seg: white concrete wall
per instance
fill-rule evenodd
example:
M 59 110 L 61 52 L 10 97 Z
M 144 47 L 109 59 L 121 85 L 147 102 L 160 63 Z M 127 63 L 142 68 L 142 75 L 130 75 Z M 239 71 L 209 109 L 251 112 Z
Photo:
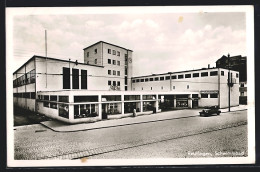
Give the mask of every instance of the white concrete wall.
M 88 64 L 86 63 L 88 62 L 89 64 L 96 65 L 102 65 L 100 66 L 104 65 L 102 63 L 102 50 L 101 45 L 102 47 L 101 43 L 99 43 L 84 50 L 84 63 Z M 87 57 L 87 52 L 89 52 L 89 57 Z M 97 64 L 95 64 L 95 59 L 97 59 Z M 95 51 L 93 50 L 97 49 L 97 53 L 95 53 Z
M 79 75 L 81 74 L 81 69 L 86 70 L 87 70 L 87 89 L 90 90 L 108 90 L 107 83 L 104 79 L 105 72 L 103 67 L 99 67 L 87 65 L 79 64 L 77 65 L 74 63 L 65 62 L 57 60 L 47 60 L 47 86 L 46 83 L 46 64 L 45 59 L 39 58 L 36 63 L 37 71 L 36 79 L 37 83 L 36 88 L 37 91 L 46 91 L 63 90 L 63 67 L 71 68 L 71 75 L 72 73 L 72 68 L 77 69 L 79 69 Z M 81 89 L 81 77 L 79 76 L 79 89 Z M 72 82 L 72 76 L 70 81 Z

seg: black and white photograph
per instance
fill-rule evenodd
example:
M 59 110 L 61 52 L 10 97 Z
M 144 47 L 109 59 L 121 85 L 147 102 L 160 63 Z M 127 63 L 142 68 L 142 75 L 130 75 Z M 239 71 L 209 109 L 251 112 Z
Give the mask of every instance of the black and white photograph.
M 46 7 L 6 8 L 6 31 L 7 125 L 7 163 L 8 167 L 71 166 L 108 166 L 131 165 L 191 165 L 222 164 L 255 164 L 255 125 L 254 48 L 254 18 L 253 5 L 234 6 L 190 6 L 82 7 Z

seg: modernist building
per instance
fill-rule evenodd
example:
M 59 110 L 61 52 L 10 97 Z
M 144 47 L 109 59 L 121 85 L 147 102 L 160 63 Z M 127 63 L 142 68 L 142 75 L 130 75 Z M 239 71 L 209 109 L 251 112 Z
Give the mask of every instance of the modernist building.
M 138 115 L 155 113 L 164 110 L 182 108 L 191 108 L 202 107 L 212 105 L 218 105 L 223 108 L 228 106 L 228 87 L 227 82 L 228 74 L 228 70 L 219 68 L 203 69 L 179 72 L 137 77 L 132 77 L 132 50 L 101 41 L 84 49 L 84 63 L 74 61 L 57 59 L 48 57 L 34 56 L 13 73 L 13 83 L 14 105 L 40 113 L 45 115 L 65 122 L 72 123 L 86 122 L 118 117 L 125 116 L 132 116 L 134 109 Z M 238 88 L 239 76 L 239 72 L 231 71 L 231 77 L 230 81 L 231 91 L 231 106 L 237 106 L 239 93 Z
M 230 68 L 231 70 L 238 71 L 240 75 L 239 74 L 239 78 L 240 84 L 239 82 L 240 87 L 239 90 L 240 94 L 239 99 L 240 104 L 247 104 L 247 58 L 240 55 L 236 56 L 229 57 L 229 61 L 228 58 L 228 56 L 223 55 L 221 58 L 216 61 L 216 67 L 219 68 L 223 68 L 227 69 Z

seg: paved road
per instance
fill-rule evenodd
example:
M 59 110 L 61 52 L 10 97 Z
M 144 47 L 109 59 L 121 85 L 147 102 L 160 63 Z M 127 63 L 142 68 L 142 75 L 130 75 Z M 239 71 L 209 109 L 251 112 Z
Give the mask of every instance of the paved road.
M 199 116 L 187 118 L 168 120 L 150 123 L 132 125 L 126 126 L 107 128 L 103 129 L 64 133 L 54 132 L 39 125 L 35 127 L 29 127 L 25 130 L 19 130 L 15 131 L 15 159 L 50 159 L 54 158 L 65 159 L 71 159 L 100 154 L 102 153 L 140 146 L 180 138 L 217 130 L 245 125 L 247 120 L 247 111 L 241 111 L 237 112 L 225 113 L 219 116 L 208 117 L 199 117 Z

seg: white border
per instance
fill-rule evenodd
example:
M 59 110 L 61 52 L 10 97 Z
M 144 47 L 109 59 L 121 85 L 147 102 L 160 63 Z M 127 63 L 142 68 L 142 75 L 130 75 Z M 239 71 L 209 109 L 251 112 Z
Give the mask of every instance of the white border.
M 246 12 L 247 54 L 247 69 L 248 105 L 248 157 L 224 158 L 184 158 L 162 159 L 122 159 L 114 160 L 116 159 L 96 160 L 90 159 L 83 163 L 79 160 L 14 160 L 14 144 L 13 121 L 13 85 L 12 87 L 13 70 L 6 70 L 7 96 L 7 147 L 8 145 L 7 154 L 7 167 L 36 167 L 43 166 L 41 167 L 69 166 L 100 166 L 145 165 L 175 165 L 218 164 L 250 164 L 255 163 L 255 101 L 254 96 L 255 94 L 254 81 L 254 15 L 253 6 L 197 6 L 193 7 L 181 6 L 177 7 L 169 6 L 159 6 L 155 7 L 65 7 L 67 8 L 59 7 L 15 8 L 6 8 L 6 45 L 7 56 L 6 63 L 7 69 L 12 66 L 13 56 L 12 48 L 13 46 L 13 17 L 19 15 L 44 15 L 48 14 L 53 15 L 76 14 L 122 14 L 155 13 L 186 13 L 219 12 Z

